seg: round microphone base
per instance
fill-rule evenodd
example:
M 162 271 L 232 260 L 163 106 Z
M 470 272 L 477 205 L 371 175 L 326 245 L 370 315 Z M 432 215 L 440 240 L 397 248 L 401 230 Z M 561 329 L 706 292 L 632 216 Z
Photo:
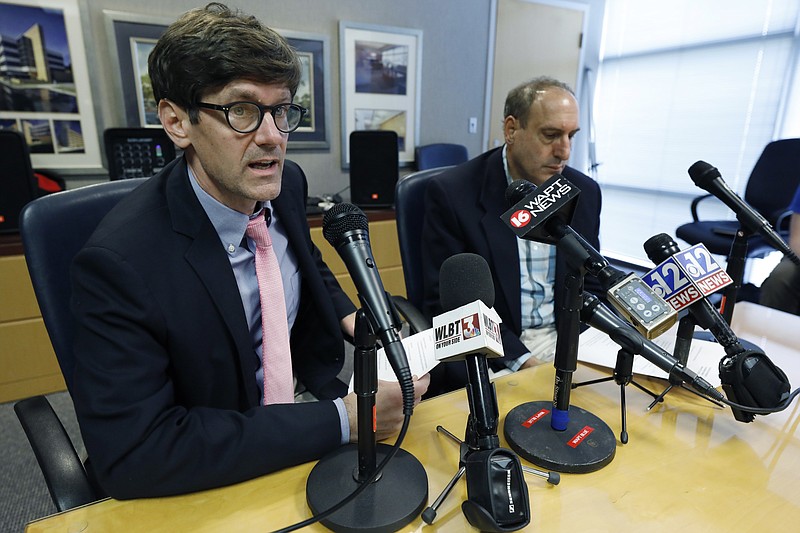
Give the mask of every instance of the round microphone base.
M 506 416 L 504 424 L 504 435 L 511 448 L 521 457 L 541 467 L 559 472 L 570 473 L 586 473 L 598 470 L 610 463 L 614 457 L 616 449 L 616 438 L 610 427 L 593 414 L 573 405 L 569 406 L 569 419 L 565 431 L 555 431 L 551 426 L 552 402 L 539 401 L 521 404 L 510 411 Z
M 380 477 L 352 501 L 320 522 L 334 532 L 394 532 L 408 524 L 418 516 L 426 505 L 428 496 L 428 482 L 426 473 L 420 462 L 412 454 L 400 449 L 384 468 Z M 358 467 L 358 446 L 352 443 L 336 450 L 320 460 L 309 475 L 306 488 L 307 503 L 314 514 L 325 511 L 335 505 L 360 486 L 352 474 Z M 377 444 L 376 463 L 380 464 L 392 448 L 388 445 Z

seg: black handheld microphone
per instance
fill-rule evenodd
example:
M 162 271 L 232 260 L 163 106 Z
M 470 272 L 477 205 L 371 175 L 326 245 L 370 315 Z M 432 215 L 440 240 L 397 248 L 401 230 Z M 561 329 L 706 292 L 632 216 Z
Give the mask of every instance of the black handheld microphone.
M 560 174 L 556 174 L 540 187 L 541 191 L 527 180 L 514 180 L 506 190 L 505 197 L 511 208 L 501 217 L 520 238 L 542 242 L 558 242 L 581 262 L 586 271 L 596 277 L 605 291 L 609 301 L 649 339 L 654 338 L 670 328 L 677 321 L 677 315 L 667 303 L 645 283 L 632 273 L 625 273 L 609 264 L 608 260 L 567 223 L 571 220 L 575 202 L 580 191 Z
M 745 351 L 738 338 L 716 308 L 701 292 L 697 291 L 699 298 L 688 307 L 688 311 L 697 324 L 704 329 L 708 330 L 713 334 L 717 341 L 725 350 L 727 354 L 732 355 Z M 643 246 L 648 258 L 657 265 L 681 252 L 676 242 L 668 234 L 660 233 L 648 239 Z
M 676 358 L 651 341 L 645 338 L 627 322 L 623 320 L 601 303 L 597 297 L 588 293 L 583 293 L 583 305 L 580 312 L 582 322 L 605 333 L 615 342 L 632 353 L 641 355 L 650 362 L 674 378 L 686 383 L 702 394 L 718 400 L 723 399 L 722 395 L 709 383 L 679 362 Z
M 495 299 L 495 291 L 489 267 L 484 258 L 476 254 L 462 253 L 447 258 L 440 268 L 440 302 L 443 310 L 443 314 L 479 300 L 488 307 L 492 307 Z M 498 420 L 498 409 L 494 386 L 490 383 L 486 352 L 477 352 L 447 358 L 452 360 L 464 358 L 467 366 L 467 391 L 471 416 L 468 422 L 466 443 L 481 449 L 492 449 L 500 445 L 497 434 Z
M 717 168 L 704 161 L 697 161 L 687 170 L 695 185 L 716 197 L 728 206 L 735 213 L 740 224 L 752 232 L 761 234 L 768 244 L 780 251 L 794 263 L 800 266 L 800 259 L 764 217 L 745 202 L 726 184 Z
M 372 252 L 369 237 L 367 216 L 357 207 L 347 202 L 335 205 L 325 213 L 323 220 L 323 236 L 337 251 L 344 262 L 357 290 L 360 301 L 370 324 L 381 343 L 403 391 L 404 414 L 412 414 L 414 404 L 413 382 L 406 355 L 399 336 L 394 312 L 383 286 Z
M 719 312 L 700 291 L 696 291 L 700 298 L 688 306 L 688 312 L 697 324 L 711 332 L 719 344 L 725 349 L 726 355 L 719 363 L 719 372 L 723 390 L 730 402 L 751 407 L 775 407 L 788 397 L 790 387 L 787 376 L 762 351 L 755 349 L 746 349 Z M 644 248 L 648 256 L 654 263 L 659 264 L 681 252 L 677 244 L 669 235 L 661 233 L 652 237 L 644 243 Z M 754 421 L 755 413 L 731 406 L 735 419 L 741 422 L 749 422 Z
M 529 498 L 521 464 L 517 455 L 511 451 L 500 447 L 497 433 L 498 421 L 498 409 L 495 389 L 489 378 L 486 352 L 464 352 L 463 357 L 467 366 L 468 383 L 466 389 L 470 408 L 465 441 L 470 448 L 462 460 L 466 475 L 468 499 L 462 503 L 462 510 L 469 523 L 482 531 L 499 532 L 514 531 L 525 527 L 530 521 Z M 462 253 L 450 257 L 444 261 L 440 269 L 440 301 L 444 314 L 479 301 L 489 308 L 494 305 L 495 292 L 489 267 L 484 258 L 476 254 Z M 461 331 L 462 336 L 496 334 L 499 340 L 499 323 L 495 331 Z M 460 359 L 463 355 L 454 355 L 452 359 Z

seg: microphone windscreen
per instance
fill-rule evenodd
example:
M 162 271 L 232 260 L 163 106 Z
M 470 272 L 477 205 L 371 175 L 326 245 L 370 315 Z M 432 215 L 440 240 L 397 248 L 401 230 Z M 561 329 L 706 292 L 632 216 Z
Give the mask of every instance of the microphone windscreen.
M 324 237 L 332 246 L 336 247 L 345 233 L 355 230 L 362 230 L 368 233 L 368 221 L 366 216 L 361 209 L 352 204 L 346 203 L 340 203 L 333 206 L 326 212 L 323 218 L 323 228 L 322 232 Z
M 706 162 L 701 160 L 694 163 L 688 170 L 690 177 L 696 186 L 705 190 L 714 179 L 722 177 L 717 168 Z
M 509 206 L 513 206 L 522 200 L 536 189 L 535 185 L 524 179 L 513 180 L 507 188 L 505 192 L 505 198 Z
M 479 255 L 470 253 L 460 253 L 447 258 L 441 266 L 439 275 L 440 297 L 440 302 L 444 312 L 447 312 L 467 304 L 480 300 L 488 307 L 494 307 L 495 289 L 488 264 L 484 258 Z
M 669 257 L 680 251 L 680 250 L 677 244 L 669 234 L 661 233 L 650 238 L 644 242 L 643 247 L 649 259 L 655 263 L 658 264 L 665 260 Z

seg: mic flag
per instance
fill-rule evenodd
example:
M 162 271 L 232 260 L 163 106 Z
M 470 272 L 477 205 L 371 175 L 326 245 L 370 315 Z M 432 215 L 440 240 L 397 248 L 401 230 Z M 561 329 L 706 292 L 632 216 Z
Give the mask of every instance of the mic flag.
M 525 196 L 500 217 L 518 237 L 550 244 L 556 244 L 563 235 L 553 235 L 550 228 L 567 225 L 571 222 L 580 190 L 560 174 L 555 174 L 541 185 Z M 520 187 L 520 192 L 528 191 L 532 184 L 524 180 L 517 180 L 516 185 Z M 560 220 L 563 224 L 545 224 L 548 220 Z M 507 190 L 507 200 L 509 195 Z
M 500 327 L 501 319 L 494 309 L 486 306 L 480 299 L 437 316 L 433 317 L 434 341 L 434 353 L 438 361 L 463 360 L 468 354 L 482 354 L 492 358 L 503 357 L 504 353 L 500 333 Z
M 734 282 L 728 274 L 715 260 L 703 244 L 699 243 L 683 251 L 671 255 L 643 276 L 642 280 L 669 303 L 674 309 L 678 311 Z

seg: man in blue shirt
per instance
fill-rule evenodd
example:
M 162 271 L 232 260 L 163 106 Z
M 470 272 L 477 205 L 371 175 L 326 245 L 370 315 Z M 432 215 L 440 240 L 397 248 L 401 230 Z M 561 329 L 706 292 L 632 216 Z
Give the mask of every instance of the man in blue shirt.
M 800 315 L 800 268 L 787 258 L 783 258 L 762 284 L 760 291 L 760 304 L 766 306 L 797 315 Z M 789 244 L 795 254 L 800 255 L 800 188 L 799 186 L 788 209 L 791 210 Z
M 578 105 L 572 90 L 564 83 L 548 77 L 541 77 L 519 85 L 507 95 L 504 111 L 504 146 L 490 150 L 469 161 L 433 177 L 426 189 L 425 210 L 422 238 L 425 312 L 432 316 L 440 313 L 439 296 L 439 270 L 445 259 L 457 253 L 470 252 L 483 256 L 490 266 L 495 288 L 495 308 L 502 320 L 501 331 L 505 357 L 489 361 L 494 370 L 509 369 L 513 371 L 553 360 L 556 338 L 555 324 L 556 306 L 566 273 L 564 261 L 555 246 L 519 239 L 499 218 L 509 208 L 504 193 L 513 180 L 525 179 L 538 186 L 554 175 L 561 174 L 581 190 L 571 226 L 593 246 L 599 250 L 600 188 L 594 180 L 567 165 L 573 138 L 579 129 Z M 462 363 L 441 364 L 431 372 L 430 396 L 465 384 L 466 378 Z M 600 288 L 596 280 L 587 276 L 586 287 L 599 294 Z

